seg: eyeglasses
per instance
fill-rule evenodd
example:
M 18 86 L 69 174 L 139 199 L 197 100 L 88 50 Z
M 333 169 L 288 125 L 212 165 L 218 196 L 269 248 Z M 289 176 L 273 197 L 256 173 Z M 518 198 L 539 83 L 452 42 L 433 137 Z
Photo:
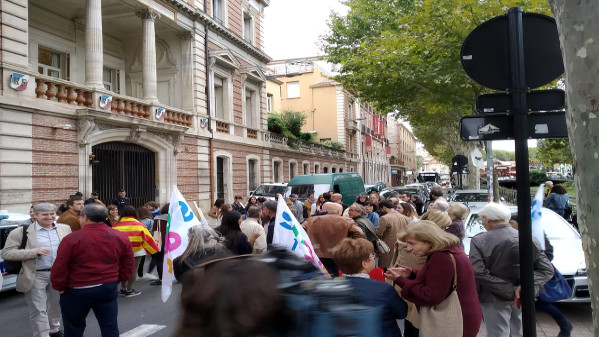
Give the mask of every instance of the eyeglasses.
M 370 259 L 375 259 L 376 258 L 376 254 L 375 253 L 371 253 L 370 255 Z

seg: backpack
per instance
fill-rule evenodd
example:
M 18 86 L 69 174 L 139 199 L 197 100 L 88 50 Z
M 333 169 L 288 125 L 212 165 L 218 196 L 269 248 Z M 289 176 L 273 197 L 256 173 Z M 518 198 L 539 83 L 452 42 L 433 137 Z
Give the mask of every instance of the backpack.
M 22 261 L 18 261 L 4 260 L 4 268 L 6 273 L 15 274 L 19 274 L 20 271 L 22 267 Z M 19 248 L 21 250 L 25 248 L 27 241 L 27 237 L 26 233 L 29 226 L 30 225 L 23 225 L 22 228 L 22 235 L 21 244 Z

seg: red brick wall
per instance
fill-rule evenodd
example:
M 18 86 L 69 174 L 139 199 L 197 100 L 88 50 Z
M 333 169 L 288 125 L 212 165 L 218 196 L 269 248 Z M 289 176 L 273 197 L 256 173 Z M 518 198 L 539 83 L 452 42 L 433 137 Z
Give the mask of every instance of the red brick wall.
M 56 204 L 63 203 L 73 194 L 79 190 L 78 181 L 78 152 L 76 124 L 76 120 L 67 118 L 50 116 L 33 113 L 32 120 L 33 127 L 32 152 L 33 161 L 32 170 L 33 203 L 40 202 L 48 202 Z M 58 124 L 72 124 L 71 130 L 55 129 L 51 126 Z
M 214 151 L 225 151 L 229 153 L 233 156 L 232 168 L 233 172 L 232 173 L 233 181 L 228 183 L 233 183 L 233 195 L 240 195 L 247 198 L 247 168 L 246 157 L 251 154 L 260 157 L 260 162 L 259 169 L 262 170 L 262 149 L 238 144 L 233 144 L 215 140 L 214 145 Z M 233 202 L 233 200 L 226 200 L 226 202 Z
M 231 32 L 243 38 L 242 23 L 242 17 L 241 0 L 233 0 L 228 2 L 228 27 Z
M 330 167 L 334 165 L 341 168 L 345 162 L 343 159 L 335 159 L 328 157 L 322 157 L 300 153 L 281 151 L 283 150 L 270 150 L 270 156 L 271 160 L 275 157 L 281 158 L 283 161 L 282 165 L 283 171 L 283 181 L 290 181 L 289 160 L 294 158 L 297 162 L 297 175 L 303 174 L 303 161 L 306 160 L 310 162 L 310 173 L 314 173 L 314 162 L 320 162 L 320 173 L 323 173 L 323 169 L 325 162 Z M 349 172 L 349 166 L 344 168 L 344 172 Z M 268 164 L 272 167 L 272 162 Z M 274 176 L 274 172 L 270 174 Z M 329 168 L 329 173 L 331 172 Z
M 177 185 L 180 192 L 181 192 L 188 202 L 197 201 L 199 197 L 198 194 L 199 188 L 198 153 L 199 151 L 196 138 L 186 137 L 178 149 L 179 151 L 176 156 L 177 166 Z

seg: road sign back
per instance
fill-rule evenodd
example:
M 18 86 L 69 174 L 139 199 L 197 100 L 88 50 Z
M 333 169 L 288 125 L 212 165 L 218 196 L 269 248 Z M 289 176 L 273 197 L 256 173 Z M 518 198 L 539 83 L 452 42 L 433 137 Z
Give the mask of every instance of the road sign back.
M 565 100 L 565 91 L 558 89 L 551 89 L 549 90 L 545 90 L 533 91 L 526 94 L 527 104 L 527 109 L 530 111 L 545 111 L 560 110 L 564 108 Z M 476 99 L 476 110 L 480 113 L 504 113 L 512 111 L 511 102 L 512 98 L 510 94 L 500 93 L 489 94 L 479 95 Z
M 504 15 L 493 18 L 481 24 L 471 32 L 463 43 L 460 56 L 462 65 L 466 73 L 474 80 L 484 86 L 499 90 L 504 90 L 510 87 L 508 16 Z M 530 88 L 536 88 L 549 83 L 561 75 L 564 71 L 557 27 L 554 19 L 548 16 L 536 13 L 524 13 L 522 18 L 523 22 L 523 32 L 525 67 L 525 76 L 526 86 Z
M 514 138 L 513 127 L 513 115 L 502 114 L 504 115 L 471 116 L 462 117 L 460 121 L 460 136 L 463 140 L 468 141 L 497 140 L 508 140 Z M 532 113 L 528 115 L 528 138 L 536 139 L 555 138 L 563 138 L 568 136 L 565 116 L 565 112 L 561 111 L 556 112 L 538 113 Z

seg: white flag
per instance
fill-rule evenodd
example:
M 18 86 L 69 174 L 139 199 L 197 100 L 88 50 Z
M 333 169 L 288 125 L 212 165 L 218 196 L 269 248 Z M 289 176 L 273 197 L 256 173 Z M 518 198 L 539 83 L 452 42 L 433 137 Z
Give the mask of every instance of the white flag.
M 276 216 L 272 243 L 280 245 L 288 249 L 298 256 L 305 258 L 306 261 L 310 261 L 326 275 L 330 276 L 315 253 L 310 240 L 306 232 L 293 215 L 286 203 L 283 197 L 279 197 Z
M 173 185 L 173 190 L 171 195 L 166 236 L 165 235 L 164 256 L 163 273 L 161 294 L 163 302 L 166 302 L 172 291 L 172 284 L 175 279 L 173 268 L 173 260 L 184 252 L 188 244 L 188 232 L 189 228 L 196 225 L 200 225 L 200 222 L 194 214 L 186 201 L 175 185 Z
M 543 204 L 544 184 L 541 184 L 537 191 L 531 207 L 532 225 L 532 234 L 539 242 L 542 250 L 545 250 L 545 245 L 544 232 L 541 221 L 542 215 L 541 211 Z

